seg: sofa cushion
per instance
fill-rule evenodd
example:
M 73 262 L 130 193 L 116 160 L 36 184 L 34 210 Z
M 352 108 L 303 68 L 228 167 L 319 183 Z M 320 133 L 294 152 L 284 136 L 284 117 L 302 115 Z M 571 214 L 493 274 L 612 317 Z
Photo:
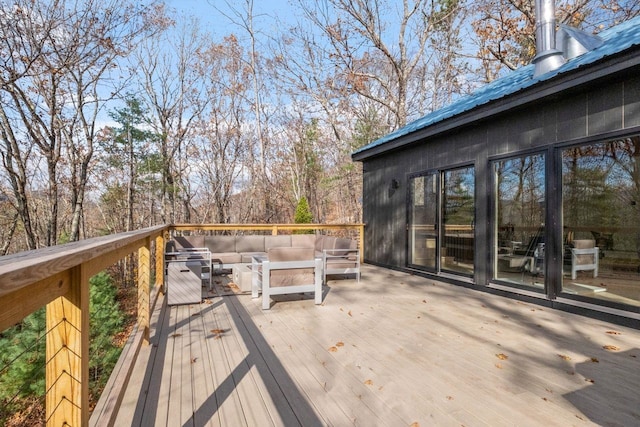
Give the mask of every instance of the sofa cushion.
M 346 255 L 350 252 L 347 250 L 353 250 L 357 249 L 357 243 L 355 240 L 343 238 L 336 238 L 334 244 L 334 251 L 332 251 L 332 254 L 337 255 Z M 339 249 L 345 249 L 344 251 L 340 251 Z
M 269 235 L 265 237 L 265 241 L 264 245 L 265 247 L 265 251 L 267 251 L 271 248 L 276 247 L 291 247 L 292 245 L 291 235 Z
M 575 249 L 590 249 L 595 248 L 595 240 L 589 239 L 581 239 L 577 240 L 573 240 L 572 244 Z M 575 256 L 577 266 L 578 265 L 587 265 L 596 263 L 595 256 L 595 252 L 592 254 L 580 254 Z
M 333 236 L 323 236 L 319 250 L 321 251 L 327 249 L 334 249 L 335 247 L 336 242 L 337 238 Z
M 350 260 L 347 258 L 329 258 L 326 263 L 327 265 L 327 269 L 341 269 L 356 268 L 358 263 L 354 260 Z
M 204 248 L 204 240 L 205 240 L 203 235 L 194 235 L 192 236 L 175 236 L 173 240 L 175 241 L 175 249 L 178 250 L 186 248 Z
M 236 243 L 235 245 L 236 237 L 234 236 L 221 235 L 223 236 L 206 236 L 205 238 L 204 245 L 209 249 L 211 253 L 227 253 L 236 252 Z
M 265 252 L 244 252 L 240 254 L 239 254 L 241 258 L 241 263 L 252 263 L 253 261 L 253 257 L 257 255 L 263 256 L 267 256 Z
M 308 248 L 314 248 L 317 240 L 323 236 L 319 235 L 318 234 L 317 239 L 315 234 L 295 234 L 291 236 L 291 245 L 289 245 L 293 247 Z
M 214 253 L 211 253 L 211 260 L 218 260 L 224 264 L 234 264 L 242 262 L 241 254 L 234 252 L 218 252 Z
M 270 277 L 270 286 L 274 287 L 310 284 L 314 283 L 314 268 L 295 268 L 293 269 L 272 270 Z M 271 248 L 268 252 L 268 259 L 272 262 L 313 260 L 315 253 L 314 248 L 309 248 L 291 247 L 289 248 Z
M 261 252 L 265 252 L 265 236 L 261 235 L 244 235 L 240 236 L 236 236 L 236 252 L 243 253 Z

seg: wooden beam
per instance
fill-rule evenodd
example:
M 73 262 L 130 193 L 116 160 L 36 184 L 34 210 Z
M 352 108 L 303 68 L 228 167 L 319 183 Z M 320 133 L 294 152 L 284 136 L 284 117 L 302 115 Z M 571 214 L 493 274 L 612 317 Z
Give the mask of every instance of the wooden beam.
M 65 294 L 69 291 L 71 281 L 70 270 L 65 271 L 54 275 L 39 281 L 27 287 L 20 288 L 16 291 L 4 296 L 0 298 L 0 331 L 2 331 L 20 322 L 26 317 L 57 298 Z
M 72 269 L 69 292 L 47 304 L 46 315 L 47 338 L 46 343 L 46 418 L 48 426 L 82 426 L 88 424 L 89 416 L 89 276 L 84 264 Z
M 160 226 L 147 229 L 96 238 L 9 255 L 0 257 L 0 298 L 21 288 L 40 281 L 89 261 L 94 261 L 91 265 L 93 271 L 97 272 L 116 261 L 117 256 L 127 251 L 135 252 L 139 246 L 143 244 L 146 238 L 155 238 L 166 230 L 168 226 Z
M 334 224 L 319 224 L 315 223 L 303 224 L 283 224 L 279 223 L 277 224 L 174 224 L 170 226 L 170 230 L 183 231 L 224 231 L 228 230 L 245 231 L 273 231 L 275 227 L 278 230 L 294 230 L 305 229 L 328 230 L 353 230 L 364 224 L 356 223 Z

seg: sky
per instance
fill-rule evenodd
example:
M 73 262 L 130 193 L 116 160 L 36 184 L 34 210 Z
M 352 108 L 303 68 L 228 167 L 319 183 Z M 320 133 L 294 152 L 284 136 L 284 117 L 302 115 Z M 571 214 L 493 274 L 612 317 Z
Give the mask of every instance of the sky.
M 187 16 L 195 16 L 199 18 L 202 26 L 210 32 L 215 38 L 222 37 L 231 33 L 238 33 L 240 29 L 237 25 L 232 24 L 220 11 L 227 13 L 229 9 L 227 2 L 235 7 L 240 11 L 244 11 L 245 0 L 165 0 L 165 3 L 171 8 Z M 285 22 L 293 23 L 295 19 L 294 9 L 291 5 L 289 0 L 254 0 L 254 20 L 260 25 L 260 29 L 267 30 L 265 27 L 276 25 L 275 17 Z

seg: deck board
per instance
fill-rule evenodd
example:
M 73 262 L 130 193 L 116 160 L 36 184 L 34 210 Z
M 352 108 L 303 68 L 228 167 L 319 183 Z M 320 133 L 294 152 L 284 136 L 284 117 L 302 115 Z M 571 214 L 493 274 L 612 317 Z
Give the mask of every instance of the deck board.
M 351 280 L 330 281 L 323 304 L 315 307 L 312 300 L 298 295 L 277 297 L 270 311 L 261 310 L 260 299 L 252 300 L 249 295 L 215 297 L 198 304 L 168 307 L 160 304 L 153 316 L 152 346 L 141 349 L 141 360 L 136 368 L 120 410 L 117 425 L 198 426 L 320 426 L 324 425 L 441 426 L 633 425 L 640 423 L 640 398 L 636 390 L 640 380 L 640 331 L 600 321 L 402 273 L 365 265 L 361 283 Z M 617 351 L 605 350 L 606 345 L 616 345 Z

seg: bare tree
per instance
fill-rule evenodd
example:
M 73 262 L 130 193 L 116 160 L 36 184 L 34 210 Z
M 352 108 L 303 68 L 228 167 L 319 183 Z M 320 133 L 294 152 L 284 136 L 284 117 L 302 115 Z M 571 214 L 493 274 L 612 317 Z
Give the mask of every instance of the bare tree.
M 253 120 L 244 123 L 244 131 L 253 135 L 246 166 L 251 175 L 246 189 L 251 195 L 247 201 L 248 205 L 246 211 L 249 216 L 248 220 L 252 222 L 271 221 L 277 214 L 271 190 L 273 185 L 268 156 L 270 148 L 268 103 L 272 102 L 271 90 L 265 84 L 266 72 L 265 55 L 260 53 L 260 40 L 263 35 L 257 25 L 256 18 L 262 18 L 254 12 L 254 0 L 244 0 L 240 6 L 225 0 L 229 13 L 216 9 L 232 23 L 241 29 L 240 34 L 233 37 L 247 38 L 246 47 L 238 59 L 243 63 L 250 81 L 245 94 L 246 102 L 250 104 L 253 114 Z
M 411 108 L 408 104 L 410 99 L 409 91 L 418 68 L 424 66 L 428 55 L 428 42 L 443 21 L 452 22 L 461 9 L 458 1 L 404 0 L 401 5 L 389 1 L 343 0 L 316 1 L 310 2 L 298 1 L 308 20 L 321 30 L 329 43 L 331 65 L 337 68 L 338 74 L 335 82 L 346 93 L 354 93 L 373 100 L 381 107 L 392 113 L 392 122 L 388 123 L 390 131 L 406 124 Z
M 478 51 L 478 58 L 481 62 L 480 71 L 484 81 L 491 81 L 498 77 L 503 70 L 512 70 L 531 62 L 536 53 L 535 46 L 535 31 L 534 0 L 480 0 L 474 3 L 474 18 L 472 24 L 477 37 Z M 640 4 L 634 0 L 611 1 L 607 0 L 567 0 L 556 3 L 556 21 L 595 33 L 638 15 L 640 11 Z
M 245 94 L 243 90 L 248 82 L 242 63 L 238 59 L 240 47 L 234 37 L 228 37 L 220 44 L 213 44 L 205 51 L 201 61 L 201 66 L 207 65 L 208 71 L 206 80 L 207 96 L 211 101 L 207 113 L 199 123 L 198 140 L 198 156 L 201 160 L 200 167 L 200 174 L 208 195 L 208 203 L 204 203 L 206 212 L 205 217 L 214 222 L 224 223 L 230 220 L 231 197 L 241 177 L 246 171 L 244 163 L 251 148 L 250 138 L 241 131 L 249 108 L 243 101 Z
M 173 27 L 168 31 L 147 40 L 136 55 L 131 71 L 137 73 L 141 79 L 140 83 L 145 101 L 149 107 L 153 130 L 159 135 L 158 150 L 161 162 L 162 198 L 162 208 L 161 217 L 163 222 L 190 221 L 192 195 L 188 189 L 188 174 L 184 173 L 188 169 L 187 146 L 195 121 L 209 102 L 204 95 L 204 87 L 201 83 L 202 77 L 196 66 L 199 60 L 199 56 L 205 47 L 205 37 L 201 34 L 196 18 L 177 28 Z M 177 202 L 183 206 L 178 207 Z
M 73 241 L 79 238 L 84 197 L 93 151 L 96 118 L 105 99 L 103 92 L 107 86 L 109 75 L 116 63 L 116 59 L 126 55 L 139 38 L 152 27 L 152 9 L 118 1 L 25 1 L 10 6 L 2 5 L 0 13 L 6 33 L 13 39 L 4 43 L 3 57 L 11 57 L 12 61 L 3 61 L 0 65 L 2 100 L 1 108 L 2 144 L 7 155 L 3 157 L 5 168 L 11 177 L 14 194 L 30 247 L 56 244 L 59 236 L 60 216 L 60 186 L 66 173 L 70 186 L 71 204 L 73 212 L 69 236 Z M 46 192 L 47 206 L 43 218 L 44 234 L 40 243 L 35 237 L 28 199 L 30 190 Z M 43 174 L 47 179 L 42 187 L 21 172 L 37 165 L 39 160 L 43 160 Z M 108 99 L 113 96 L 111 91 L 106 91 Z

